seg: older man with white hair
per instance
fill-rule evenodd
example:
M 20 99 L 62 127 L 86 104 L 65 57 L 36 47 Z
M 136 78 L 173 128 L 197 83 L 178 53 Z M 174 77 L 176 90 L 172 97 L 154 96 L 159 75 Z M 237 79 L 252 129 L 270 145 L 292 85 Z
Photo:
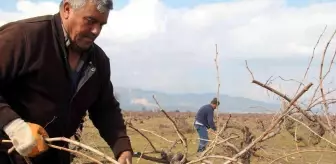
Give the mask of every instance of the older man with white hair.
M 114 96 L 113 86 L 110 80 L 110 64 L 109 59 L 102 49 L 94 43 L 108 19 L 109 13 L 113 8 L 112 0 L 64 0 L 60 5 L 60 11 L 54 15 L 47 15 L 11 22 L 0 27 L 0 135 L 0 139 L 10 139 L 13 144 L 0 143 L 0 164 L 20 164 L 24 163 L 23 157 L 28 157 L 33 164 L 70 164 L 70 153 L 51 148 L 44 142 L 43 137 L 71 137 L 75 132 L 82 118 L 88 109 L 89 116 L 101 136 L 109 145 L 120 163 L 131 161 L 133 152 L 129 138 L 127 134 L 119 103 Z M 8 155 L 7 150 L 13 145 L 16 151 Z M 66 143 L 53 143 L 63 147 L 69 147 Z

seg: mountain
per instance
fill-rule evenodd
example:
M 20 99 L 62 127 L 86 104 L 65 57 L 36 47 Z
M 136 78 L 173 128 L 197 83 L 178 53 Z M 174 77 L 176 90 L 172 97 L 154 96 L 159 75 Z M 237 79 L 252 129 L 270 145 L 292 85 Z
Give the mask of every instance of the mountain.
M 150 110 L 157 109 L 157 106 L 152 96 L 154 95 L 160 104 L 162 108 L 168 111 L 173 111 L 177 110 L 182 111 L 189 111 L 196 112 L 199 108 L 201 106 L 210 102 L 216 95 L 215 93 L 207 93 L 197 94 L 193 93 L 177 94 L 169 94 L 161 92 L 144 90 L 138 89 L 131 89 L 120 87 L 115 87 L 115 92 L 116 96 L 120 103 L 123 110 L 137 111 L 144 110 Z M 275 104 L 263 102 L 241 97 L 233 97 L 226 95 L 221 94 L 219 98 L 220 103 L 219 110 L 224 112 L 239 113 L 262 113 L 278 111 L 280 107 L 279 104 Z

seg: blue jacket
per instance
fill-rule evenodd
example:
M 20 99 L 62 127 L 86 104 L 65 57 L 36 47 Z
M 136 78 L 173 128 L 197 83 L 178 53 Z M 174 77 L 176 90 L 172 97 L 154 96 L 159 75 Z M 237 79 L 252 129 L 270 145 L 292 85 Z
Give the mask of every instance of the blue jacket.
M 214 118 L 214 111 L 213 107 L 209 104 L 202 106 L 198 111 L 196 115 L 196 121 L 202 124 L 208 128 L 208 129 L 210 128 L 214 130 L 215 131 L 216 131 L 216 127 L 214 123 L 213 116 Z

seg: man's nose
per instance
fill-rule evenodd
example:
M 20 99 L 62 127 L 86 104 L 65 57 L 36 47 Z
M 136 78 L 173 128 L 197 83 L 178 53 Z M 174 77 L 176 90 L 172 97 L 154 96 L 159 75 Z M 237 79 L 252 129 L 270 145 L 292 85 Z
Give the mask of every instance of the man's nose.
M 101 26 L 98 24 L 97 24 L 93 26 L 91 30 L 91 33 L 95 35 L 96 36 L 98 36 L 99 35 L 101 30 Z

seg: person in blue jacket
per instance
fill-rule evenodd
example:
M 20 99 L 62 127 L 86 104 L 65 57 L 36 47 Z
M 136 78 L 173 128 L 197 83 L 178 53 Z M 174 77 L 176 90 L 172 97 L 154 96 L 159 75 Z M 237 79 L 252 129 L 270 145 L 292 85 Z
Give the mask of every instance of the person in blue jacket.
M 198 133 L 200 141 L 199 140 L 199 144 L 197 152 L 202 152 L 204 151 L 209 139 L 208 136 L 208 132 L 207 130 L 211 128 L 213 131 L 217 131 L 216 124 L 215 126 L 214 119 L 214 111 L 220 103 L 219 102 L 216 97 L 210 103 L 203 106 L 199 109 L 196 115 L 194 125 Z

